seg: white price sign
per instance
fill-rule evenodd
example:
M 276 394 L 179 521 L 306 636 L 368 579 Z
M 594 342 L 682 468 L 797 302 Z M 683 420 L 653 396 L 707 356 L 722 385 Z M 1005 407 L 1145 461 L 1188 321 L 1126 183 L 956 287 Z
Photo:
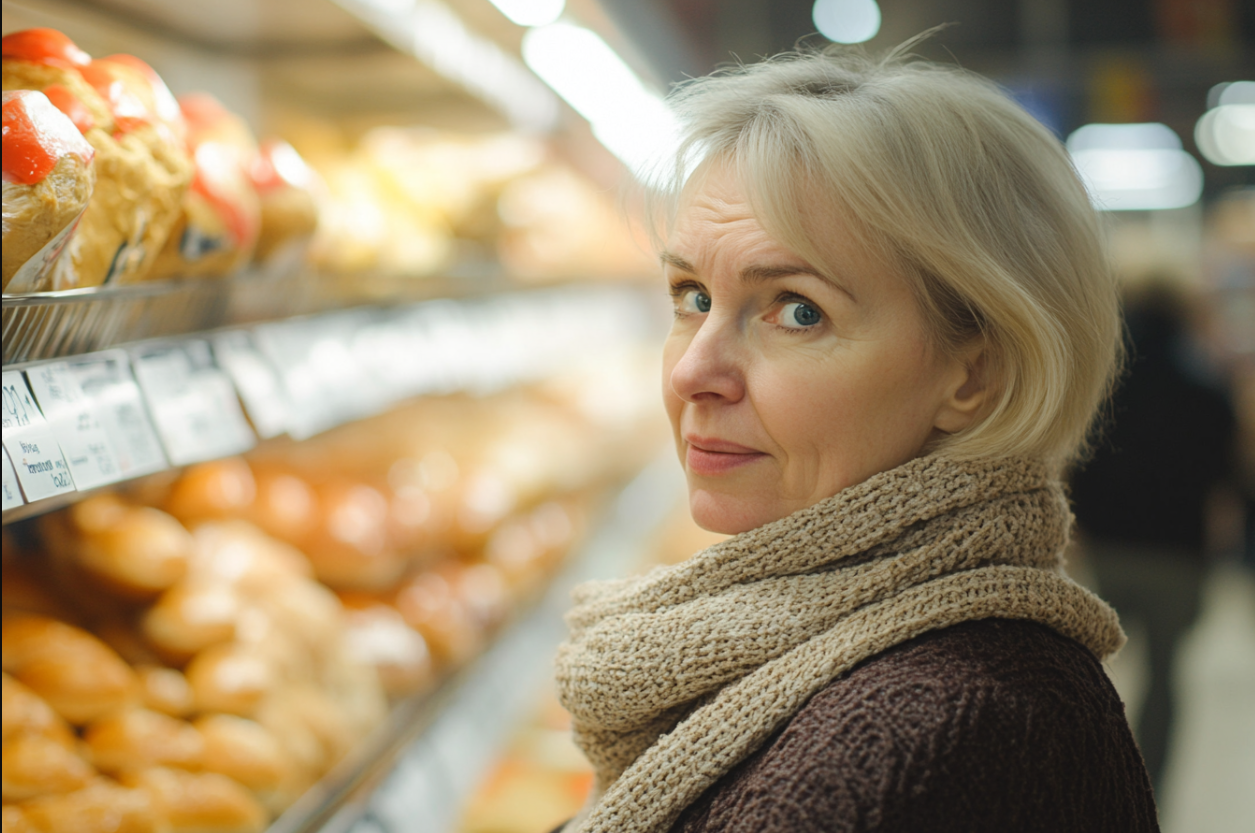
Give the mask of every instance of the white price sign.
M 94 404 L 85 394 L 77 377 L 66 361 L 31 367 L 25 372 L 31 389 L 59 444 L 78 490 L 83 491 L 116 482 L 123 477 L 113 445 L 97 414 Z
M 134 370 L 171 463 L 175 465 L 183 465 L 240 453 L 252 447 L 255 441 L 230 380 L 213 364 L 207 342 L 192 341 L 178 344 L 144 347 L 133 352 Z
M 111 442 L 122 480 L 162 470 L 167 466 L 163 451 L 146 409 L 141 392 L 132 375 L 128 358 L 122 350 L 112 350 L 71 360 L 67 363 Z
M 55 438 L 27 386 L 21 371 L 8 371 L 3 373 L 3 408 L 0 420 L 3 430 L 3 446 L 8 451 L 26 501 L 31 502 L 75 490 L 71 474 Z
M 270 438 L 285 433 L 289 424 L 289 406 L 275 369 L 258 352 L 247 331 L 231 331 L 214 336 L 213 348 L 216 361 L 232 379 L 257 432 L 263 438 Z
M 2 510 L 8 510 L 22 505 L 24 501 L 21 495 L 20 488 L 13 465 L 6 450 L 0 448 L 0 453 L 3 457 L 3 480 L 1 493 L 2 499 Z

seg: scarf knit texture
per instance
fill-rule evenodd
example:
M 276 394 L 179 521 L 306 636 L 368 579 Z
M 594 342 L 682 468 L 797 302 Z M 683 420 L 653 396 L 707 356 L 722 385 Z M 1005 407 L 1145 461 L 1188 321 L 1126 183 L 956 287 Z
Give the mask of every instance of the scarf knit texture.
M 1082 644 L 1102 660 L 1125 642 L 1116 615 L 1105 603 L 1063 575 L 1062 556 L 1072 520 L 1064 490 L 1043 464 L 1023 459 L 955 460 L 934 456 L 912 460 L 787 517 L 722 541 L 674 567 L 656 569 L 643 577 L 585 584 L 573 591 L 576 605 L 566 618 L 571 634 L 557 654 L 559 699 L 572 715 L 575 740 L 595 769 L 596 785 L 585 809 L 564 829 L 569 833 L 661 833 L 711 785 L 759 747 L 825 686 L 860 662 L 923 633 L 967 621 L 994 618 L 1035 620 Z

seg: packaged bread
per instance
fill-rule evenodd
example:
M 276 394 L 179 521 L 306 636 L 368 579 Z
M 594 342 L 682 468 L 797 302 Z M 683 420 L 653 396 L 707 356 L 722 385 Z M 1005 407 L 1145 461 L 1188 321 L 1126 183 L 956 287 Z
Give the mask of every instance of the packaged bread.
M 96 152 L 92 165 L 96 173 L 95 188 L 79 226 L 53 271 L 53 290 L 112 283 L 125 283 L 145 279 L 177 216 L 177 207 L 192 178 L 192 164 L 182 138 L 181 117 L 169 111 L 169 92 L 155 72 L 136 58 L 121 55 L 94 61 L 65 36 L 53 29 L 30 29 L 4 36 L 4 90 L 40 90 L 75 123 Z
M 95 181 L 95 172 L 91 165 L 95 152 L 71 120 L 53 105 L 43 93 L 25 90 L 3 92 L 3 291 L 7 294 L 20 294 L 51 289 L 53 267 L 73 233 L 89 201 Z
M 256 261 L 272 269 L 290 268 L 303 260 L 318 225 L 318 204 L 315 190 L 318 186 L 317 174 L 309 167 L 293 147 L 282 139 L 270 138 L 262 142 L 250 173 L 260 201 L 260 230 L 254 257 Z
M 237 271 L 251 260 L 260 228 L 260 203 L 250 175 L 257 152 L 256 142 L 243 119 L 229 111 L 211 95 L 198 93 L 182 96 L 178 103 L 188 126 L 188 146 L 194 160 L 194 178 L 183 198 L 175 225 L 153 268 L 152 277 L 189 276 L 225 276 Z

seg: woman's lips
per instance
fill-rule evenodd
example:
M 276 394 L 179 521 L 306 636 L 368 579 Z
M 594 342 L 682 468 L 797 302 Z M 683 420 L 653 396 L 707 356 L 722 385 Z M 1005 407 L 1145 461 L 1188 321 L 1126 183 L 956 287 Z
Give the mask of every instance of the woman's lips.
M 685 437 L 686 447 L 686 468 L 692 473 L 701 476 L 711 476 L 723 474 L 741 466 L 749 464 L 767 456 L 766 454 L 738 444 L 713 438 L 695 437 Z

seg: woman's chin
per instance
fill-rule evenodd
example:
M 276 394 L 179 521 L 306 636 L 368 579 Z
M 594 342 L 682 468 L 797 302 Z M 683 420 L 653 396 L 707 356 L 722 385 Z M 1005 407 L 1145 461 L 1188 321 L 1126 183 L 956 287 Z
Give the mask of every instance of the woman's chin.
M 695 524 L 708 531 L 723 534 L 732 535 L 751 530 L 782 517 L 773 515 L 769 506 L 759 497 L 733 495 L 696 487 L 690 484 L 689 495 L 690 512 Z

